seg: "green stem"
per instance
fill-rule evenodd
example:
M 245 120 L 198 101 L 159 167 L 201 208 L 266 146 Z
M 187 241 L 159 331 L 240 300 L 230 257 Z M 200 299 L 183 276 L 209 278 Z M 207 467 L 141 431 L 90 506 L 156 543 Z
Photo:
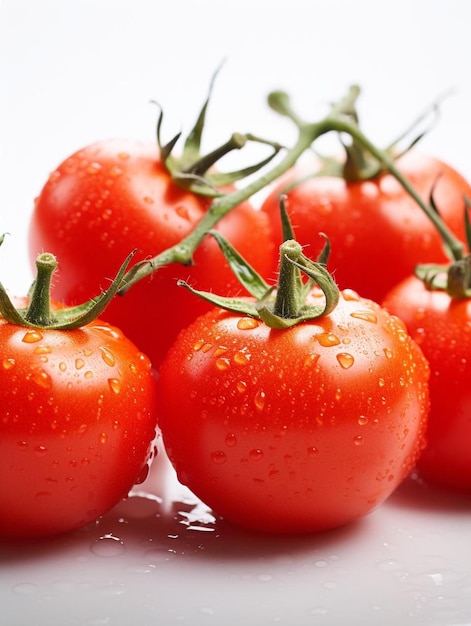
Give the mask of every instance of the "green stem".
M 294 240 L 287 240 L 280 246 L 280 268 L 278 280 L 278 288 L 274 305 L 273 312 L 276 316 L 284 318 L 295 318 L 299 316 L 300 295 L 301 283 L 299 267 L 294 263 L 297 263 L 302 253 L 302 248 L 300 244 Z
M 336 112 L 334 117 L 329 116 L 317 123 L 306 124 L 297 119 L 298 129 L 298 138 L 295 144 L 273 168 L 245 187 L 215 199 L 210 206 L 207 212 L 190 234 L 174 246 L 167 249 L 150 260 L 137 264 L 126 273 L 120 293 L 125 293 L 131 286 L 160 268 L 171 263 L 191 264 L 193 254 L 199 244 L 210 230 L 214 228 L 220 220 L 234 208 L 248 199 L 274 181 L 291 168 L 316 139 L 329 131 L 336 130 L 340 120 Z M 341 109 L 340 104 L 335 110 Z M 346 130 L 342 125 L 341 131 Z
M 51 324 L 50 291 L 52 276 L 57 267 L 57 261 L 55 256 L 49 253 L 41 253 L 36 259 L 37 274 L 31 295 L 30 303 L 27 311 L 24 316 L 25 321 L 38 326 L 46 327 Z
M 339 126 L 344 125 L 344 129 L 340 131 L 350 134 L 352 138 L 356 140 L 364 146 L 402 186 L 405 190 L 414 200 L 425 213 L 432 222 L 439 233 L 445 245 L 452 256 L 453 260 L 458 260 L 463 258 L 464 254 L 464 245 L 452 232 L 441 218 L 439 214 L 425 201 L 420 196 L 411 184 L 395 165 L 394 161 L 387 152 L 383 151 L 370 142 L 360 130 L 358 126 L 340 121 Z
M 344 99 L 338 102 L 324 119 L 315 123 L 306 123 L 292 110 L 288 95 L 283 92 L 273 92 L 269 97 L 270 106 L 279 113 L 292 120 L 298 128 L 298 139 L 278 163 L 260 177 L 245 187 L 214 199 L 207 212 L 190 234 L 174 246 L 167 249 L 152 259 L 138 263 L 129 270 L 124 277 L 119 291 L 122 295 L 133 285 L 162 267 L 172 263 L 191 264 L 194 251 L 210 230 L 214 228 L 220 220 L 239 204 L 245 201 L 274 181 L 295 165 L 300 156 L 321 136 L 329 132 L 346 133 L 372 153 L 389 173 L 393 175 L 431 220 L 440 233 L 445 244 L 455 260 L 463 257 L 464 246 L 453 234 L 434 209 L 421 198 L 407 179 L 403 176 L 387 153 L 377 148 L 361 131 L 356 121 L 354 104 L 359 94 L 359 87 L 352 86 Z

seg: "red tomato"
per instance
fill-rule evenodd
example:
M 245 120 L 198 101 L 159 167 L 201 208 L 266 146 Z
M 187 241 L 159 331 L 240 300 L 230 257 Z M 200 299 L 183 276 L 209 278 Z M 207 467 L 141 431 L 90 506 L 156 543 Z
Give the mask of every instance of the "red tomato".
M 149 360 L 118 330 L 98 320 L 77 330 L 32 329 L 9 323 L 0 317 L 0 342 L 2 354 L 0 368 L 0 474 L 2 478 L 0 489 L 0 537 L 33 537 L 61 533 L 84 525 L 100 516 L 125 496 L 147 467 L 156 426 L 155 395 L 155 380 Z
M 54 299 L 68 303 L 82 302 L 95 295 L 104 275 L 111 276 L 132 248 L 139 248 L 134 261 L 151 258 L 179 241 L 190 232 L 208 209 L 210 200 L 178 188 L 159 159 L 157 147 L 132 141 L 109 140 L 86 147 L 68 158 L 53 172 L 36 200 L 30 228 L 30 249 L 32 262 L 40 251 L 48 250 L 60 258 L 60 269 L 68 280 L 55 279 L 52 291 Z M 188 279 L 196 288 L 237 294 L 240 287 L 212 238 L 206 238 L 196 251 L 192 268 L 174 264 L 166 267 L 131 288 L 124 297 L 114 299 L 103 315 L 104 319 L 117 326 L 149 356 L 154 366 L 158 366 L 178 332 L 197 316 L 208 309 L 209 305 L 176 286 L 176 278 Z M 267 216 L 256 210 L 248 203 L 242 203 L 220 222 L 219 229 L 260 273 L 270 272 L 273 246 Z M 152 311 L 152 325 L 139 321 L 139 311 Z
M 446 487 L 470 491 L 471 487 L 471 357 L 471 301 L 467 299 L 453 299 L 444 291 L 429 291 L 417 277 L 410 277 L 394 288 L 385 298 L 384 305 L 390 312 L 401 317 L 413 338 L 419 343 L 431 367 L 430 389 L 430 418 L 427 436 L 427 445 L 418 462 L 418 471 L 428 482 Z
M 367 514 L 387 498 L 413 467 L 421 448 L 428 407 L 428 366 L 419 348 L 407 335 L 404 325 L 373 302 L 359 298 L 355 292 L 344 291 L 335 310 L 329 315 L 277 331 L 253 318 L 216 309 L 200 317 L 180 334 L 162 366 L 159 379 L 159 421 L 164 443 L 180 480 L 227 521 L 262 531 L 305 532 L 334 528 Z M 311 299 L 322 297 L 314 290 Z
M 320 231 L 328 235 L 332 246 L 328 267 L 341 288 L 353 288 L 363 296 L 379 302 L 393 286 L 411 274 L 418 263 L 443 262 L 448 260 L 444 254 L 440 237 L 431 221 L 392 175 L 384 174 L 372 180 L 350 183 L 339 177 L 312 177 L 298 184 L 287 194 L 286 208 L 294 229 L 297 240 L 306 247 L 306 254 L 312 258 L 317 256 L 324 242 L 317 236 Z M 463 220 L 464 196 L 471 197 L 471 187 L 463 177 L 448 165 L 432 157 L 411 151 L 397 160 L 397 165 L 426 203 L 435 184 L 434 198 L 444 220 L 460 240 L 464 238 Z M 270 216 L 276 244 L 281 243 L 281 230 L 279 214 L 279 197 L 287 184 L 286 180 L 273 189 L 261 208 Z M 290 179 L 294 181 L 300 172 L 293 171 Z

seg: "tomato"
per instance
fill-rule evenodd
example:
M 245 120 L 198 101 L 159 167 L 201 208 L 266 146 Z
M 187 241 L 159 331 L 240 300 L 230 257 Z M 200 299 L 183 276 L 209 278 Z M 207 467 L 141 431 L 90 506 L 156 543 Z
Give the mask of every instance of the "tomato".
M 379 302 L 392 287 L 411 274 L 418 263 L 443 262 L 448 259 L 444 253 L 440 236 L 430 220 L 409 194 L 391 174 L 386 173 L 370 180 L 349 183 L 340 177 L 319 176 L 303 180 L 287 192 L 286 207 L 299 242 L 305 246 L 310 257 L 315 258 L 324 242 L 317 236 L 319 232 L 327 233 L 332 245 L 329 267 L 341 288 L 353 288 L 363 296 Z M 471 197 L 471 186 L 455 169 L 435 158 L 412 150 L 396 161 L 397 168 L 409 181 L 424 201 L 428 203 L 431 192 L 444 220 L 461 240 L 464 236 L 463 222 L 464 196 Z M 294 170 L 289 177 L 272 189 L 261 208 L 269 215 L 276 243 L 281 243 L 281 229 L 279 215 L 279 198 L 288 183 L 302 175 Z
M 383 304 L 392 313 L 401 317 L 412 336 L 420 346 L 431 367 L 430 391 L 431 408 L 426 447 L 418 461 L 418 470 L 423 478 L 432 484 L 452 489 L 471 490 L 471 390 L 469 382 L 471 378 L 471 301 L 467 299 L 453 299 L 444 291 L 427 289 L 421 280 L 415 277 L 409 277 L 393 289 L 386 297 Z
M 144 474 L 151 456 L 156 426 L 156 380 L 150 362 L 118 329 L 99 320 L 74 330 L 61 330 L 49 328 L 30 328 L 10 323 L 0 316 L 0 343 L 1 347 L 0 386 L 0 537 L 35 537 L 67 532 L 94 520 L 115 505 Z
M 362 299 L 354 291 L 344 290 L 332 313 L 282 329 L 270 328 L 260 319 L 216 308 L 200 317 L 180 333 L 159 371 L 159 423 L 165 447 L 180 479 L 214 511 L 232 523 L 253 529 L 276 532 L 303 532 L 318 531 L 340 526 L 367 514 L 388 497 L 413 467 L 422 446 L 428 410 L 428 366 L 419 348 L 407 334 L 403 323 L 369 300 Z M 315 305 L 323 296 L 316 287 L 309 296 Z
M 135 262 L 150 258 L 177 243 L 191 231 L 208 209 L 211 200 L 178 187 L 158 156 L 157 146 L 125 140 L 109 140 L 90 145 L 67 158 L 51 175 L 36 200 L 30 227 L 30 248 L 32 260 L 42 250 L 47 249 L 59 258 L 61 272 L 67 276 L 67 280 L 56 279 L 52 292 L 54 299 L 71 304 L 88 299 L 97 292 L 104 276 L 109 276 L 133 247 L 138 247 Z M 168 265 L 134 286 L 122 297 L 114 300 L 103 315 L 104 319 L 122 329 L 125 334 L 148 355 L 156 368 L 179 331 L 209 307 L 206 303 L 195 299 L 184 290 L 175 288 L 176 278 L 188 279 L 199 289 L 214 289 L 236 294 L 240 289 L 213 240 L 209 238 L 203 241 L 196 251 L 192 268 L 176 264 Z M 222 219 L 218 227 L 262 274 L 270 270 L 273 245 L 267 217 L 245 201 Z M 152 311 L 152 324 L 144 324 L 136 321 L 136 310 Z

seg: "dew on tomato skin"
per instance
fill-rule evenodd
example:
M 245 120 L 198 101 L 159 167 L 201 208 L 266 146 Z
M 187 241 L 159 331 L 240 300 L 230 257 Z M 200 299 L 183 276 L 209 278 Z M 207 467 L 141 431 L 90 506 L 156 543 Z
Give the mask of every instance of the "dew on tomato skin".
M 315 338 L 321 346 L 326 347 L 331 347 L 339 344 L 340 340 L 335 334 L 326 332 L 327 333 L 321 333 L 315 336 Z
M 255 407 L 260 411 L 263 411 L 264 407 L 265 407 L 266 395 L 264 391 L 262 390 L 258 390 L 255 395 L 254 400 Z
M 90 379 L 94 376 L 93 371 L 89 370 L 87 370 L 84 374 L 84 378 L 89 379 Z
M 362 426 L 368 424 L 369 420 L 367 416 L 362 415 L 358 417 L 358 424 Z
M 226 446 L 230 447 L 234 447 L 235 446 L 237 442 L 237 438 L 235 434 L 233 433 L 228 433 L 225 438 L 225 442 Z
M 44 457 L 47 453 L 48 450 L 46 446 L 42 445 L 36 445 L 34 449 L 35 455 L 38 457 Z
M 362 435 L 358 435 L 353 438 L 353 441 L 356 446 L 360 446 L 363 445 L 364 441 L 364 439 Z
M 113 393 L 117 394 L 120 393 L 122 386 L 121 382 L 118 379 L 114 378 L 110 378 L 109 380 L 108 378 L 108 383 L 109 387 Z M 103 398 L 101 398 L 101 401 L 103 401 Z
M 112 367 L 114 366 L 116 361 L 114 355 L 110 349 L 105 346 L 101 346 L 100 351 L 102 359 L 108 366 Z
M 226 454 L 222 451 L 215 451 L 213 452 L 212 452 L 210 457 L 212 462 L 218 465 L 224 464 L 227 460 Z
M 351 289 L 346 289 L 341 292 L 342 296 L 345 301 L 360 301 L 360 297 L 358 293 Z
M 354 363 L 354 358 L 351 354 L 343 352 L 336 355 L 337 360 L 343 369 L 349 369 Z
M 234 353 L 233 360 L 237 365 L 243 366 L 248 365 L 250 362 L 251 355 L 241 351 Z
M 4 369 L 7 370 L 11 370 L 16 364 L 16 362 L 14 358 L 5 358 L 2 364 Z
M 351 317 L 372 323 L 376 324 L 377 322 L 377 316 L 373 311 L 365 310 L 358 310 L 351 313 L 350 314 Z
M 237 328 L 240 330 L 249 330 L 254 329 L 258 327 L 259 323 L 255 318 L 245 317 L 238 320 L 237 324 Z
M 97 330 L 101 333 L 113 339 L 120 339 L 122 335 L 119 331 L 114 328 L 106 326 L 94 325 L 92 329 Z
M 247 390 L 247 383 L 244 381 L 237 381 L 236 386 L 237 391 L 242 394 L 243 392 L 244 394 Z
M 36 343 L 42 340 L 43 339 L 43 335 L 38 330 L 34 329 L 28 329 L 22 339 L 22 342 L 30 344 L 31 343 Z
M 220 358 L 216 359 L 215 364 L 216 368 L 220 371 L 225 371 L 230 369 L 230 363 L 229 359 L 223 358 Z
M 249 454 L 249 458 L 254 461 L 260 461 L 263 457 L 263 451 L 259 449 L 252 449 Z
M 85 361 L 81 358 L 77 358 L 75 361 L 75 368 L 78 370 L 82 369 L 84 367 L 85 363 Z
M 304 364 L 304 367 L 311 367 L 316 365 L 320 357 L 321 356 L 317 353 L 311 353 L 305 357 L 303 364 Z
M 41 369 L 33 372 L 31 379 L 35 384 L 42 388 L 47 389 L 51 388 L 52 384 L 52 380 L 49 374 Z

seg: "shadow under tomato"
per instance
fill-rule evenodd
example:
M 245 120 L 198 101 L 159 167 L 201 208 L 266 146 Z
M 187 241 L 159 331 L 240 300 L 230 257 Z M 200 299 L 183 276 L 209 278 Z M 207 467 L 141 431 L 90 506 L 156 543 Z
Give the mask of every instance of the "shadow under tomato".
M 471 515 L 471 494 L 453 491 L 443 488 L 438 488 L 427 483 L 419 477 L 416 473 L 412 473 L 399 487 L 390 497 L 387 502 L 388 506 L 398 507 L 427 512 L 460 514 L 467 515 Z
M 353 541 L 368 530 L 369 518 L 365 518 L 333 530 L 309 534 L 275 534 L 252 531 L 235 526 L 215 514 L 188 490 L 177 482 L 173 468 L 159 445 L 159 451 L 144 482 L 134 487 L 129 496 L 100 518 L 84 527 L 62 535 L 34 540 L 0 541 L 0 564 L 49 558 L 79 558 L 92 553 L 98 556 L 119 556 L 120 552 L 140 555 L 144 558 L 160 558 L 165 561 L 165 555 L 196 559 L 215 560 L 220 559 L 236 561 L 319 550 L 337 550 L 347 542 Z

